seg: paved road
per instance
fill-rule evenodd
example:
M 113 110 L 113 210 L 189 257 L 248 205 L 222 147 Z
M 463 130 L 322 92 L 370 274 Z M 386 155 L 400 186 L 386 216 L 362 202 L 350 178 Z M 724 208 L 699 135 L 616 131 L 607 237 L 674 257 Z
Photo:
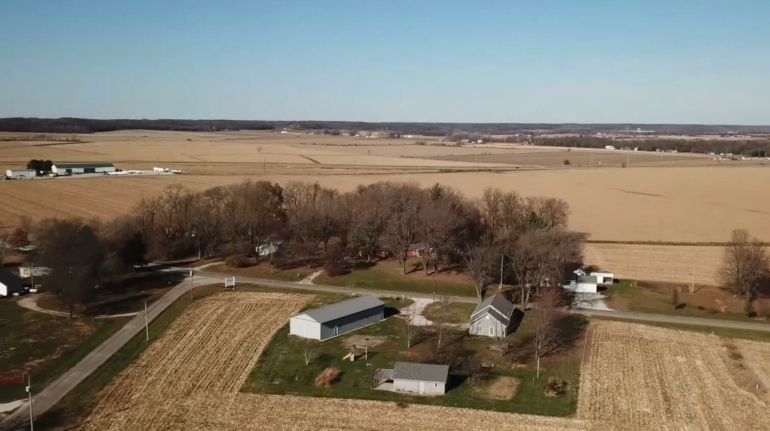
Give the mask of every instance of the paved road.
M 770 332 L 770 324 L 755 322 L 747 322 L 691 317 L 651 314 L 631 312 L 591 310 L 583 309 L 572 309 L 571 313 L 581 314 L 589 316 L 606 317 L 616 319 L 630 320 L 640 322 L 668 323 L 700 326 L 721 328 Z
M 236 276 L 236 281 L 240 283 L 256 284 L 271 287 L 312 291 L 347 294 L 349 295 L 356 294 L 368 294 L 383 297 L 401 298 L 402 297 L 432 299 L 434 296 L 430 293 L 425 293 L 394 291 L 375 289 L 364 289 L 360 288 L 310 284 L 304 284 L 293 282 L 286 282 L 267 279 L 243 277 Z M 477 299 L 474 297 L 451 296 L 449 302 L 478 303 Z M 210 278 L 217 278 L 223 281 L 227 275 L 223 273 L 200 271 L 195 273 Z
M 669 323 L 733 329 L 752 330 L 770 332 L 770 324 L 758 322 L 747 322 L 691 317 L 663 315 L 642 313 L 586 309 L 570 309 L 571 313 L 644 322 Z M 320 285 L 311 285 L 257 278 L 236 277 L 236 281 L 246 283 L 290 289 L 348 294 L 370 294 L 382 297 L 400 297 L 433 299 L 433 295 L 423 293 L 365 289 L 361 288 Z M 478 303 L 476 297 L 451 296 L 449 302 Z M 197 272 L 200 274 L 212 278 L 224 278 L 225 274 L 210 272 Z
M 32 296 L 27 296 L 17 301 L 17 305 L 30 310 L 46 314 L 69 318 L 69 313 L 53 310 L 41 308 L 37 303 L 39 296 L 36 295 Z M 109 315 L 102 315 L 94 316 L 95 319 L 108 319 L 130 317 L 137 316 L 138 312 L 131 312 L 133 313 L 128 313 Z
M 33 412 L 36 418 L 46 412 L 129 341 L 143 330 L 145 322 L 144 313 L 140 313 L 101 345 L 96 348 L 71 369 L 62 375 L 33 397 Z M 170 290 L 148 308 L 148 320 L 152 321 L 177 299 L 184 294 L 189 291 L 191 283 L 188 278 Z M 0 424 L 0 430 L 12 430 L 28 424 L 29 410 L 26 402 L 13 414 Z M 196 276 L 194 280 L 196 286 L 206 284 L 210 284 L 216 281 L 205 277 Z

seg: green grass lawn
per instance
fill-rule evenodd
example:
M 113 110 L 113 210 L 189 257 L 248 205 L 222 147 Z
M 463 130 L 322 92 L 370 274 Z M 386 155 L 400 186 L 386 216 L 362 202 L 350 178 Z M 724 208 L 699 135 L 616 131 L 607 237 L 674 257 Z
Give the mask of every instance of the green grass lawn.
M 298 282 L 321 268 L 302 266 L 282 269 L 274 266 L 271 273 L 269 262 L 261 261 L 259 264 L 243 268 L 236 268 L 230 267 L 224 264 L 207 267 L 204 271 L 217 272 L 234 276 L 238 279 L 240 277 L 262 278 L 281 281 L 292 282 Z
M 424 316 L 429 320 L 435 322 L 442 322 L 456 324 L 464 324 L 468 322 L 477 304 L 463 303 L 451 303 L 447 304 L 442 317 L 440 309 L 441 305 L 440 301 L 427 305 L 423 313 Z
M 407 349 L 401 326 L 396 317 L 390 317 L 384 321 L 320 343 L 314 342 L 316 350 L 314 358 L 309 365 L 305 365 L 302 346 L 308 341 L 289 335 L 288 325 L 281 329 L 264 352 L 241 390 L 246 392 L 376 400 L 439 405 L 556 416 L 569 416 L 575 413 L 578 391 L 580 355 L 569 348 L 542 360 L 540 379 L 535 380 L 535 367 L 530 358 L 527 362 L 511 368 L 509 358 L 501 358 L 498 352 L 493 350 L 496 344 L 494 339 L 468 336 L 465 331 L 456 331 L 444 337 L 445 346 L 441 353 L 435 354 L 436 335 L 420 330 L 416 344 Z M 392 368 L 396 361 L 427 362 L 460 362 L 464 360 L 495 364 L 489 380 L 473 382 L 461 375 L 453 375 L 448 393 L 442 396 L 428 397 L 370 389 L 372 369 L 362 357 L 354 362 L 341 360 L 349 351 L 344 342 L 349 335 L 378 336 L 385 338 L 383 344 L 369 349 L 369 359 L 375 368 Z M 497 376 L 516 377 L 520 383 L 511 400 L 497 400 L 485 396 L 485 390 Z M 526 316 L 518 332 L 510 337 L 512 345 L 522 344 L 515 356 L 524 358 L 528 349 L 527 340 L 532 333 L 532 322 Z M 340 380 L 330 388 L 316 387 L 312 381 L 323 370 L 331 365 L 343 371 Z M 569 382 L 569 392 L 561 397 L 547 397 L 543 391 L 549 376 L 557 376 Z M 568 318 L 580 320 L 580 333 L 584 325 L 583 317 L 571 316 Z
M 314 284 L 347 287 L 354 287 L 364 289 L 415 292 L 430 294 L 434 292 L 438 295 L 445 294 L 456 296 L 476 296 L 474 284 L 460 281 L 454 282 L 439 278 L 435 281 L 417 274 L 409 274 L 403 275 L 394 271 L 374 266 L 370 268 L 358 268 L 345 275 L 330 277 L 323 273 L 314 279 Z
M 603 294 L 608 297 L 608 304 L 610 308 L 627 311 L 657 314 L 745 321 L 757 321 L 742 313 L 742 300 L 734 297 L 728 293 L 715 287 L 704 287 L 692 294 L 680 288 L 679 299 L 679 304 L 676 308 L 672 302 L 671 287 L 660 287 L 632 281 L 624 280 L 609 286 Z M 718 311 L 716 299 L 720 301 L 727 307 L 727 311 L 723 313 Z
M 39 391 L 79 361 L 123 326 L 129 319 L 111 319 L 103 321 L 84 318 L 71 320 L 32 311 L 19 307 L 14 300 L 4 299 L 0 301 L 0 378 L 19 377 L 23 371 L 30 370 L 34 388 Z M 25 383 L 0 384 L 0 402 L 14 401 L 26 397 Z

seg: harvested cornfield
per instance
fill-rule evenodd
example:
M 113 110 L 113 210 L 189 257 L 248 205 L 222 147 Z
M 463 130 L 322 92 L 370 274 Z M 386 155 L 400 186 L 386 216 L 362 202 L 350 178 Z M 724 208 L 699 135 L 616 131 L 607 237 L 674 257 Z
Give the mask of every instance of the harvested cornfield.
M 592 422 L 596 429 L 621 430 L 765 430 L 770 422 L 766 394 L 760 390 L 768 383 L 770 369 L 765 365 L 770 354 L 770 344 L 735 340 L 726 341 L 716 336 L 620 322 L 593 322 L 589 331 L 591 350 L 582 371 L 578 413 L 579 419 Z M 742 353 L 740 361 L 729 358 L 727 344 Z
M 206 418 L 196 414 L 197 407 L 191 411 L 190 401 L 202 393 L 213 403 L 227 403 L 239 390 L 264 348 L 277 330 L 307 301 L 308 296 L 280 294 L 227 292 L 206 299 L 195 305 L 183 315 L 129 368 L 118 376 L 102 395 L 102 399 L 83 428 L 87 430 L 141 430 L 158 429 L 162 424 L 172 426 L 187 416 Z
M 623 279 L 646 280 L 671 283 L 716 285 L 718 281 L 718 270 L 725 248 L 721 246 L 642 245 L 636 244 L 612 244 L 590 243 L 585 245 L 584 254 L 584 260 L 586 264 L 613 271 L 616 277 Z
M 371 401 L 268 395 L 242 394 L 238 391 L 271 337 L 309 298 L 300 295 L 228 292 L 201 301 L 186 312 L 129 368 L 120 375 L 101 395 L 101 400 L 89 419 L 81 426 L 80 430 L 211 430 L 379 430 L 402 429 L 406 423 L 410 430 L 443 431 L 447 429 L 468 430 L 589 430 L 587 422 L 573 419 L 541 417 L 462 409 L 417 405 L 399 407 L 394 403 Z

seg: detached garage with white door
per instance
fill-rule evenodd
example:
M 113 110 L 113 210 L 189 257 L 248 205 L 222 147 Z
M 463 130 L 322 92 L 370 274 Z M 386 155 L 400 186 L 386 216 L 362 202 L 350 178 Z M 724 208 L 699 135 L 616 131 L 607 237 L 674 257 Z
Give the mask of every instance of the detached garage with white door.
M 384 319 L 384 303 L 373 296 L 363 296 L 304 312 L 290 318 L 290 334 L 305 338 L 313 339 L 322 341 L 377 322 Z

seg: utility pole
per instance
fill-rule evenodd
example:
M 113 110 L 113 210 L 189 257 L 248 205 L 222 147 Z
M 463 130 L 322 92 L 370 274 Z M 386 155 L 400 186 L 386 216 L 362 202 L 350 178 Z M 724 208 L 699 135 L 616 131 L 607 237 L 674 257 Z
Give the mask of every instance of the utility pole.
M 29 412 L 30 424 L 30 431 L 34 431 L 33 414 L 33 402 L 32 398 L 31 377 L 31 373 L 27 372 L 27 379 L 28 377 L 26 389 L 28 396 Z
M 266 175 L 266 157 L 263 157 L 263 175 Z
M 630 163 L 630 153 L 627 153 L 627 156 L 626 167 L 628 167 Z
M 504 254 L 501 254 L 500 276 L 499 288 L 498 291 L 502 291 L 503 277 L 504 257 Z
M 145 311 L 144 315 L 145 319 L 146 340 L 147 341 L 149 341 L 149 337 L 148 320 L 147 307 L 147 303 L 145 300 Z
M 194 287 L 194 272 L 191 268 L 190 273 L 191 284 L 190 289 L 190 297 L 192 301 L 194 298 L 194 291 L 193 293 Z

